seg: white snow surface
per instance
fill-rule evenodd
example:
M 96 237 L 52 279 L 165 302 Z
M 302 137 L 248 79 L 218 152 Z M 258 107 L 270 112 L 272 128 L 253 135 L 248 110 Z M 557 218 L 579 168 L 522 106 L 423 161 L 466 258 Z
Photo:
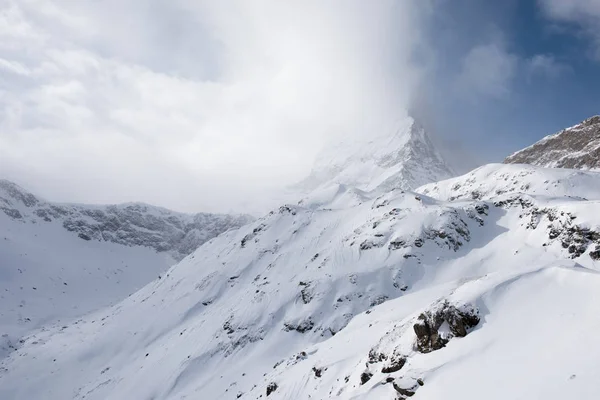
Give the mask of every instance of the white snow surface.
M 600 176 L 594 173 L 510 165 L 489 165 L 464 176 L 419 188 L 417 192 L 394 189 L 381 194 L 346 185 L 313 193 L 296 206 L 283 206 L 249 225 L 213 238 L 158 279 L 118 304 L 86 316 L 36 331 L 0 362 L 0 399 L 265 399 L 299 399 L 405 399 L 398 389 L 415 393 L 411 399 L 596 399 L 600 390 L 600 348 L 594 335 L 600 328 L 600 265 Z M 447 307 L 478 314 L 479 322 L 463 337 L 452 337 L 447 324 L 442 327 L 450 339 L 446 346 L 426 354 L 418 350 L 414 326 L 422 312 L 434 313 Z M 407 359 L 399 371 L 381 372 L 400 357 Z M 386 357 L 374 361 L 369 354 L 382 354 Z M 361 385 L 364 373 L 371 378 Z
M 595 199 L 600 198 L 600 172 L 565 169 L 544 168 L 521 164 L 489 164 L 478 168 L 462 176 L 424 185 L 416 189 L 416 191 L 441 200 L 470 199 L 490 199 L 505 194 L 513 194 L 524 193 L 538 196 L 555 197 L 572 197 L 586 199 Z
M 249 217 L 209 214 L 182 214 L 158 207 L 137 203 L 103 206 L 99 205 L 57 204 L 40 199 L 12 182 L 0 179 L 0 359 L 19 346 L 22 337 L 47 324 L 61 324 L 98 309 L 117 303 L 155 279 L 182 258 L 197 248 L 200 244 L 226 230 L 251 221 Z
M 0 212 L 0 322 L 2 338 L 0 342 L 0 358 L 16 346 L 23 335 L 48 323 L 61 323 L 121 300 L 144 286 L 176 262 L 168 253 L 158 253 L 151 248 L 139 246 L 131 247 L 108 242 L 82 240 L 74 234 L 64 229 L 60 223 L 26 223 L 14 220 Z
M 328 146 L 318 155 L 310 175 L 295 187 L 301 191 L 310 192 L 320 187 L 327 187 L 338 184 L 353 187 L 368 192 L 377 190 L 386 191 L 393 189 L 413 189 L 424 184 L 441 180 L 455 175 L 433 145 L 424 129 L 412 117 L 406 117 L 398 122 L 391 134 L 385 130 L 365 137 L 349 137 Z

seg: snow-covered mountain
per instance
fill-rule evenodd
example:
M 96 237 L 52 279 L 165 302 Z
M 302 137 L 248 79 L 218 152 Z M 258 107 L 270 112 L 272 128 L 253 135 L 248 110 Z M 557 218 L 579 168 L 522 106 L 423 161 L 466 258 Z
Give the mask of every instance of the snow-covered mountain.
M 206 241 L 229 229 L 236 228 L 251 221 L 250 217 L 206 214 L 187 215 L 143 204 L 96 206 L 50 203 L 35 196 L 12 182 L 0 179 L 0 336 L 0 357 L 16 345 L 22 335 L 47 323 L 73 318 L 121 300 L 154 279 Z
M 329 145 L 318 155 L 310 175 L 295 187 L 306 193 L 317 189 L 339 184 L 368 192 L 376 190 L 382 192 L 393 189 L 413 189 L 424 184 L 448 178 L 455 175 L 452 170 L 443 159 L 433 145 L 424 129 L 412 117 L 407 117 L 398 123 L 394 131 L 390 132 L 382 131 L 366 137 L 351 137 Z
M 555 134 L 548 136 L 531 146 L 517 152 L 506 158 L 504 162 L 509 163 L 530 164 L 543 167 L 566 168 L 572 168 L 588 170 L 593 169 L 600 169 L 600 116 L 594 116 L 572 127 L 563 130 Z
M 47 202 L 38 198 L 12 182 L 0 179 L 0 211 L 14 220 L 32 224 L 57 223 L 62 224 L 63 228 L 74 233 L 81 239 L 116 243 L 126 246 L 143 246 L 151 248 L 158 252 L 166 252 L 176 260 L 180 260 L 198 248 L 201 244 L 227 230 L 239 227 L 253 221 L 252 217 L 244 215 L 211 214 L 207 213 L 187 214 L 176 212 L 166 209 L 141 203 L 134 203 L 114 205 L 100 205 L 60 204 Z
M 213 238 L 158 279 L 119 304 L 71 322 L 48 327 L 29 336 L 0 365 L 0 398 L 15 399 L 240 399 L 470 399 L 557 399 L 561 398 L 596 399 L 599 388 L 600 350 L 593 333 L 600 328 L 599 274 L 600 244 L 600 173 L 550 169 L 517 165 L 489 165 L 457 178 L 423 186 L 414 192 L 397 189 L 381 194 L 340 185 L 338 190 L 307 197 L 301 205 L 283 206 L 251 224 Z

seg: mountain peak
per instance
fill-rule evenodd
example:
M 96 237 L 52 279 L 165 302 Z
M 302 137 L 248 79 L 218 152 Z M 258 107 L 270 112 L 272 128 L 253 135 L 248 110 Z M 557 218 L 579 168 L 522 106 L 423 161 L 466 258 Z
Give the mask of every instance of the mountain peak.
M 303 190 L 310 191 L 320 187 L 336 184 L 351 186 L 364 191 L 372 191 L 377 189 L 388 190 L 393 188 L 411 189 L 433 181 L 449 178 L 455 174 L 435 148 L 423 127 L 410 116 L 398 122 L 393 131 L 382 132 L 366 136 L 345 138 L 328 146 L 318 155 L 310 175 L 296 186 Z
M 594 169 L 600 169 L 600 114 L 587 119 L 576 125 L 544 138 L 531 146 L 517 152 L 506 158 L 504 163 L 515 163 L 528 164 L 550 168 L 568 168 L 589 170 Z

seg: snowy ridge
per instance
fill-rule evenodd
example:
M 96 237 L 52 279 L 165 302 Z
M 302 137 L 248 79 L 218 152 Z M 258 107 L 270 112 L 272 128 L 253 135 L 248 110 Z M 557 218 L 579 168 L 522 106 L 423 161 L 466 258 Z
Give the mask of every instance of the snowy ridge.
M 199 213 L 195 214 L 185 214 L 141 203 L 132 203 L 116 205 L 100 205 L 60 204 L 47 202 L 38 198 L 12 182 L 0 179 L 0 210 L 13 220 L 26 223 L 42 224 L 53 222 L 61 223 L 66 230 L 74 232 L 80 239 L 112 242 L 128 246 L 143 246 L 150 247 L 159 252 L 166 252 L 178 261 L 193 251 L 207 240 L 229 229 L 237 228 L 253 220 L 250 216 Z
M 551 168 L 571 168 L 588 170 L 593 169 L 600 169 L 600 116 L 594 116 L 576 125 L 544 138 L 531 146 L 517 152 L 506 158 L 504 162 L 514 164 L 522 163 Z
M 505 194 L 514 194 L 523 193 L 551 197 L 571 197 L 587 199 L 600 199 L 600 172 L 584 171 L 565 169 L 540 168 L 526 165 L 488 164 L 459 177 L 425 185 L 416 189 L 417 192 L 442 200 L 451 201 L 458 199 L 490 199 Z
M 376 189 L 382 192 L 393 189 L 413 189 L 426 183 L 448 178 L 454 175 L 450 167 L 446 164 L 429 139 L 426 132 L 414 119 L 407 117 L 399 123 L 393 134 L 385 132 L 372 135 L 366 138 L 349 138 L 326 148 L 318 156 L 311 174 L 295 187 L 307 192 L 323 187 L 339 184 L 359 189 L 368 192 Z
M 420 193 L 398 190 L 376 195 L 344 186 L 309 197 L 299 206 L 284 206 L 249 225 L 211 239 L 155 281 L 117 305 L 64 325 L 51 327 L 28 336 L 16 351 L 0 362 L 0 398 L 91 399 L 124 398 L 157 399 L 260 399 L 376 399 L 507 399 L 520 392 L 526 398 L 560 399 L 567 393 L 581 399 L 596 398 L 600 351 L 589 333 L 599 329 L 600 302 L 596 301 L 600 280 L 597 263 L 600 258 L 599 174 L 494 164 L 458 178 L 418 189 Z

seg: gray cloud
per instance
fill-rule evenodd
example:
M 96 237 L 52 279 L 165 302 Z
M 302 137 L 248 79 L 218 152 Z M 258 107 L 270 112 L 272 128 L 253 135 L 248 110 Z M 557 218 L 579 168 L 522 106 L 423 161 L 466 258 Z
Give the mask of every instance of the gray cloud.
M 541 76 L 546 78 L 555 79 L 566 73 L 570 72 L 571 68 L 566 64 L 559 62 L 553 55 L 543 54 L 537 54 L 525 61 L 525 67 L 530 79 L 535 76 Z
M 477 98 L 480 94 L 494 98 L 503 98 L 510 94 L 512 82 L 517 70 L 519 61 L 518 57 L 506 50 L 505 46 L 499 42 L 491 42 L 491 43 L 475 46 L 467 53 L 463 60 L 462 69 L 458 78 L 457 82 L 463 92 L 468 96 Z
M 198 1 L 178 0 L 75 2 L 52 0 L 10 0 L 0 8 L 0 173 L 60 201 L 107 202 L 142 200 L 184 210 L 228 211 L 251 197 L 260 197 L 267 189 L 300 179 L 309 169 L 314 156 L 326 139 L 341 135 L 353 135 L 380 129 L 402 116 L 420 74 L 411 57 L 420 38 L 418 24 L 425 3 L 382 1 L 372 5 L 361 2 Z

